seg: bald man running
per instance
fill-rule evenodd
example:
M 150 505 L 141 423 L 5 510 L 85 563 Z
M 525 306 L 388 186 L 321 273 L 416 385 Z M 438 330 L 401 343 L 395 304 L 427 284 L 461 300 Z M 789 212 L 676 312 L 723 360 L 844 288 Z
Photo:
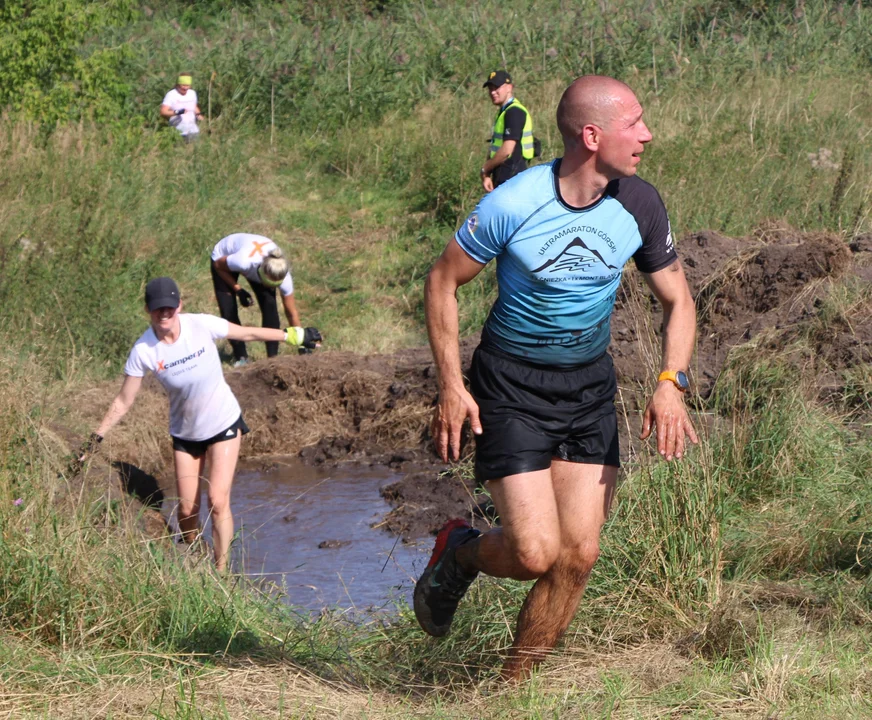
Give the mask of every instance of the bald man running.
M 476 475 L 490 489 L 502 526 L 481 534 L 459 519 L 449 523 L 439 532 L 431 560 L 415 587 L 414 608 L 421 627 L 434 637 L 448 633 L 458 603 L 478 573 L 535 582 L 519 614 L 514 642 L 502 671 L 505 679 L 523 678 L 555 646 L 571 622 L 598 554 L 600 534 L 614 494 L 619 465 L 615 373 L 607 349 L 610 339 L 610 319 L 624 264 L 632 257 L 664 310 L 661 376 L 644 412 L 641 437 L 646 439 L 656 427 L 658 452 L 667 460 L 682 458 L 686 440 L 698 441 L 683 401 L 696 326 L 694 303 L 674 248 L 666 210 L 655 188 L 635 175 L 643 150 L 652 137 L 642 118 L 643 109 L 629 86 L 609 77 L 587 76 L 575 80 L 564 93 L 557 109 L 557 124 L 565 145 L 563 158 L 527 170 L 484 197 L 432 267 L 427 280 L 425 301 L 429 336 L 438 371 L 439 399 L 431 429 L 442 460 L 459 459 L 461 426 L 468 417 L 476 439 Z M 464 388 L 459 356 L 457 288 L 471 280 L 496 257 L 499 295 L 486 321 L 470 373 L 470 393 Z

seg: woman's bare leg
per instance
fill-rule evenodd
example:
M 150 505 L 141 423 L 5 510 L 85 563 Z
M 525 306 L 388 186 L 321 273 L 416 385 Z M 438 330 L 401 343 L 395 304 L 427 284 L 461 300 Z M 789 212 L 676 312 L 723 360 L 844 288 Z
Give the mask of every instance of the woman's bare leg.
M 205 457 L 196 458 L 183 451 L 174 450 L 174 461 L 177 484 L 177 494 L 179 499 L 178 512 L 178 522 L 184 542 L 190 544 L 194 542 L 200 534 L 199 519 L 201 488 Z
M 241 433 L 236 438 L 211 445 L 207 453 L 209 466 L 207 494 L 212 523 L 213 545 L 216 567 L 220 572 L 226 568 L 234 528 L 233 518 L 230 506 L 230 495 L 241 444 Z

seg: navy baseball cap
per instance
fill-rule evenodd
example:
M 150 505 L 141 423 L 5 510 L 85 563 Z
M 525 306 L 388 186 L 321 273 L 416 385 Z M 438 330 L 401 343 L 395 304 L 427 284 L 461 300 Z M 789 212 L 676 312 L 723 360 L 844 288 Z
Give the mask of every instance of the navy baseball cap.
M 511 77 L 507 71 L 501 70 L 497 70 L 491 72 L 482 87 L 486 87 L 490 86 L 494 88 L 498 88 L 507 83 L 512 83 Z
M 168 277 L 159 277 L 152 280 L 146 285 L 145 294 L 145 302 L 149 311 L 153 311 L 163 307 L 178 308 L 180 304 L 180 294 L 179 289 L 175 281 Z

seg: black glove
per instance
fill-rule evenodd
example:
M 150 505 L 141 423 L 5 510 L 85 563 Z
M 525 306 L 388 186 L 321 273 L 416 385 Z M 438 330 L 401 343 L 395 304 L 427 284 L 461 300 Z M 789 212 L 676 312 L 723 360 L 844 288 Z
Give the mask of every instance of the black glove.
M 80 449 L 80 457 L 85 456 L 89 456 L 95 454 L 99 448 L 99 444 L 103 442 L 103 436 L 93 432 L 85 443 L 84 442 Z
M 254 303 L 252 296 L 248 291 L 241 287 L 237 293 L 236 293 L 241 305 L 244 307 L 251 307 Z
M 175 111 L 175 115 L 180 116 L 184 114 L 185 113 L 185 109 L 179 109 Z
M 103 437 L 96 433 L 92 433 L 89 437 L 80 447 L 68 464 L 66 473 L 68 477 L 72 477 L 80 472 L 85 464 L 98 450 Z
M 309 350 L 313 349 L 322 341 L 322 337 L 317 328 L 311 327 L 306 327 L 304 330 L 304 338 L 301 347 Z
M 303 355 L 312 354 L 313 350 L 307 347 L 300 346 L 299 348 L 298 346 L 298 353 L 299 355 Z

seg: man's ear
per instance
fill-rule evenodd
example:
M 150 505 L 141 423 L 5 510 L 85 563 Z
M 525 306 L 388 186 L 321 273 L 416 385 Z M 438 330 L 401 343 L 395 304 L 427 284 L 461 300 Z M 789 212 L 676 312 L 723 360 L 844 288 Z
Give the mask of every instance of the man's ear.
M 595 152 L 598 148 L 602 137 L 602 130 L 599 126 L 592 124 L 588 124 L 583 127 L 580 138 L 584 147 L 591 152 Z

